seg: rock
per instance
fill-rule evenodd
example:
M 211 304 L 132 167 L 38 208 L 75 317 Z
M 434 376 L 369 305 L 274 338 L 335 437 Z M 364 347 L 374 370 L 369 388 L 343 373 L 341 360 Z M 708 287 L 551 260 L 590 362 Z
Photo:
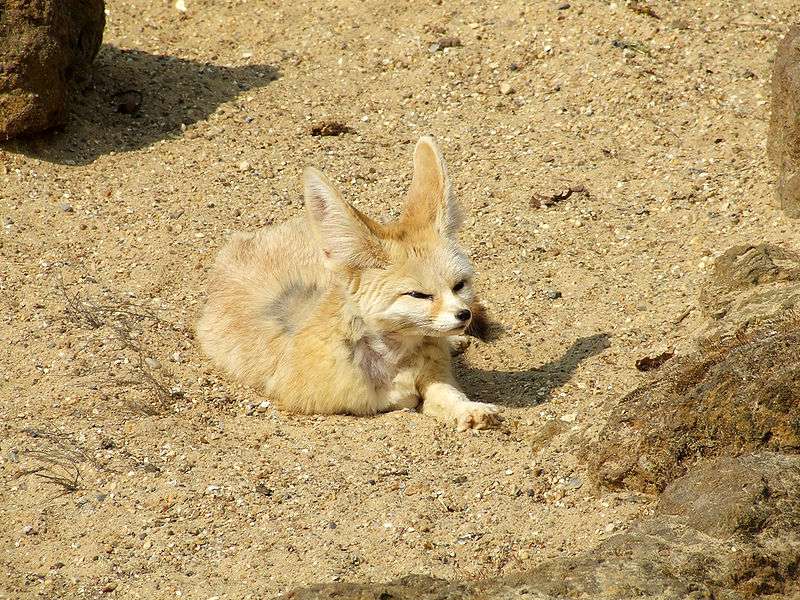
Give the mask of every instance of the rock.
M 477 581 L 450 582 L 423 576 L 411 576 L 383 584 L 326 584 L 292 591 L 281 597 L 285 600 L 344 598 L 363 600 L 411 599 L 428 600 L 507 600 L 522 597 L 532 600 L 557 600 L 587 598 L 619 599 L 640 598 L 667 600 L 714 598 L 737 600 L 768 597 L 794 597 L 800 590 L 800 582 L 796 577 L 800 539 L 800 497 L 796 494 L 800 481 L 800 458 L 766 453 L 735 459 L 725 459 L 706 465 L 668 487 L 654 517 L 635 523 L 629 531 L 612 536 L 598 546 L 575 557 L 549 560 L 529 571 L 507 577 Z M 718 517 L 720 503 L 724 514 L 736 518 Z M 743 493 L 738 490 L 742 484 L 747 488 Z M 758 515 L 748 522 L 747 515 Z
M 554 300 L 558 299 L 562 297 L 562 293 L 560 291 L 556 290 L 548 290 L 544 293 L 549 299 Z
M 647 382 L 621 400 L 612 410 L 610 418 L 600 433 L 600 439 L 581 452 L 594 478 L 603 486 L 651 492 L 662 490 L 701 458 L 737 455 L 747 451 L 771 450 L 793 453 L 800 451 L 800 318 L 791 315 L 782 324 L 769 323 L 749 333 L 736 336 L 724 343 L 709 344 L 704 350 L 688 356 L 673 359 Z
M 763 244 L 761 245 L 744 245 L 733 247 L 716 260 L 710 282 L 717 289 L 711 292 L 712 297 L 718 295 L 719 291 L 725 293 L 742 291 L 763 284 L 787 280 L 800 281 L 800 255 L 774 245 Z M 708 292 L 703 296 L 708 304 Z
M 800 458 L 770 453 L 734 458 L 723 458 L 698 468 L 669 486 L 659 499 L 657 514 L 677 518 L 680 522 L 708 535 L 723 539 L 732 535 L 757 536 L 771 535 L 781 536 L 788 532 L 800 535 L 800 466 Z
M 101 590 L 102 593 L 110 593 L 114 592 L 117 588 L 119 583 L 115 582 L 108 582 Z
M 502 82 L 499 87 L 499 90 L 502 95 L 507 95 L 511 94 L 514 90 L 511 84 L 507 82 Z
M 800 214 L 800 26 L 793 26 L 779 45 L 775 58 L 772 77 L 772 108 L 768 137 L 768 150 L 771 158 L 778 168 L 779 172 L 776 190 L 777 201 L 787 216 L 798 218 Z
M 100 46 L 105 23 L 104 0 L 40 0 L 36 2 L 25 0 L 5 0 L 0 7 L 0 140 L 7 140 L 13 137 L 40 132 L 63 123 L 69 81 L 82 73 L 93 60 Z
M 727 251 L 716 260 L 700 295 L 700 310 L 710 320 L 696 335 L 703 342 L 730 337 L 740 330 L 754 327 L 765 321 L 774 320 L 800 304 L 800 254 L 784 248 L 769 244 L 736 246 Z

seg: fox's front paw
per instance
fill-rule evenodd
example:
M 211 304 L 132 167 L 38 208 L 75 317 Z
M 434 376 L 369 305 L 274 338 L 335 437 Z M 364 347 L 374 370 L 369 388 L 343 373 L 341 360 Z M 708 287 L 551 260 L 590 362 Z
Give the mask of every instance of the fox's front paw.
M 471 401 L 462 403 L 458 408 L 456 414 L 456 422 L 458 431 L 465 431 L 469 429 L 475 429 L 480 430 L 498 426 L 503 419 L 499 413 L 500 409 L 496 405 Z
M 451 336 L 448 341 L 449 341 L 451 354 L 453 356 L 457 356 L 463 354 L 467 350 L 471 343 L 471 339 L 463 334 L 458 336 Z

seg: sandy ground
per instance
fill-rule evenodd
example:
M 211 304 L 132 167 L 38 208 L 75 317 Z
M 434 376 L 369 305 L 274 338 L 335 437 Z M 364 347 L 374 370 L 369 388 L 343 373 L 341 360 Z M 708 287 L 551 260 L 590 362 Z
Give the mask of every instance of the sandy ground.
M 5 145 L 0 157 L 0 598 L 265 598 L 307 582 L 384 580 L 411 572 L 454 578 L 511 573 L 591 546 L 652 508 L 652 498 L 595 490 L 575 454 L 597 434 L 612 401 L 637 385 L 636 359 L 673 347 L 686 353 L 703 318 L 693 309 L 708 263 L 733 244 L 768 240 L 800 247 L 800 228 L 771 207 L 773 173 L 765 157 L 770 67 L 775 44 L 795 15 L 792 2 L 652 2 L 654 17 L 617 2 L 454 2 L 188 0 L 183 16 L 168 2 L 109 1 L 106 36 L 94 77 L 76 97 L 68 127 L 48 137 Z M 427 132 L 437 136 L 468 217 L 463 239 L 478 267 L 478 287 L 507 334 L 492 344 L 474 343 L 462 358 L 459 374 L 471 396 L 505 405 L 506 425 L 500 430 L 463 434 L 416 413 L 401 412 L 370 418 L 292 416 L 258 406 L 264 398 L 225 379 L 200 353 L 191 333 L 215 252 L 231 232 L 277 223 L 301 211 L 300 171 L 308 163 L 326 170 L 356 204 L 377 217 L 395 215 L 408 181 L 413 143 Z M 133 89 L 143 94 L 140 115 L 119 114 L 115 93 Z M 333 118 L 353 130 L 336 137 L 312 137 L 310 126 Z M 587 189 L 540 209 L 535 206 L 575 184 Z M 462 46 L 442 49 L 435 42 L 456 37 Z

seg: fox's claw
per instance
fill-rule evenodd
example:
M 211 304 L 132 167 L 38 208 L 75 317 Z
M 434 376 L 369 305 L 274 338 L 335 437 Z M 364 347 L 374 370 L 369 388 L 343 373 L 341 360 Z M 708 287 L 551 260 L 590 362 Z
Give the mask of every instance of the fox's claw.
M 467 402 L 459 409 L 456 421 L 458 431 L 465 431 L 469 429 L 473 429 L 480 430 L 498 426 L 504 418 L 499 414 L 500 408 L 492 404 L 476 402 Z

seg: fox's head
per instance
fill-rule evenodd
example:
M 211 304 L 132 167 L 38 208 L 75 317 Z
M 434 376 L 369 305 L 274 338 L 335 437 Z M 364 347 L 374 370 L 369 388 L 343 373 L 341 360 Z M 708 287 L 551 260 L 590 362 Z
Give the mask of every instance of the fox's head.
M 451 192 L 445 164 L 433 139 L 424 136 L 417 143 L 414 154 L 414 175 L 402 215 L 397 221 L 386 224 L 377 223 L 344 200 L 327 177 L 315 169 L 309 168 L 305 171 L 305 201 L 310 220 L 318 235 L 327 263 L 367 323 L 383 332 L 433 336 L 462 334 L 472 318 L 470 306 L 474 298 L 472 285 L 473 269 L 466 255 L 458 245 L 456 234 L 461 222 L 460 211 Z

